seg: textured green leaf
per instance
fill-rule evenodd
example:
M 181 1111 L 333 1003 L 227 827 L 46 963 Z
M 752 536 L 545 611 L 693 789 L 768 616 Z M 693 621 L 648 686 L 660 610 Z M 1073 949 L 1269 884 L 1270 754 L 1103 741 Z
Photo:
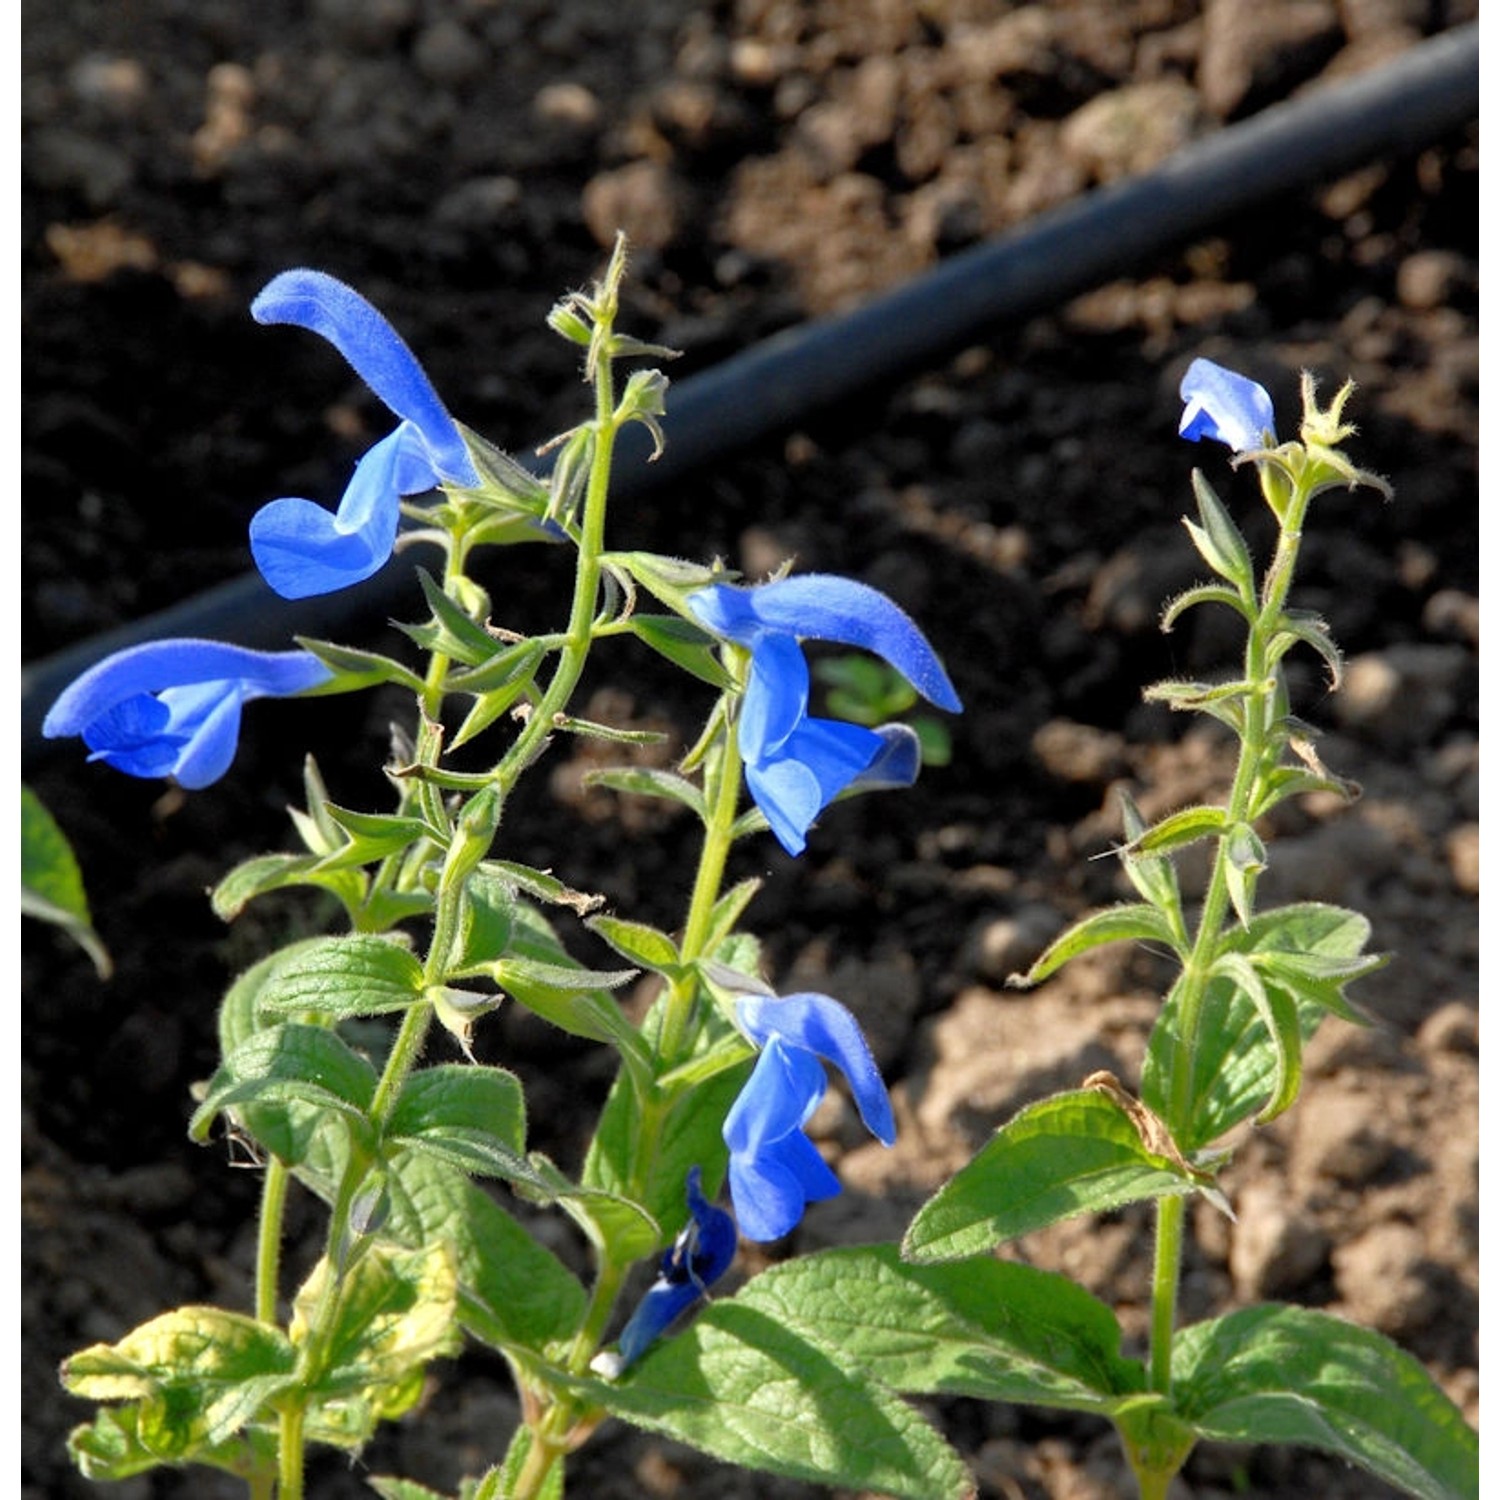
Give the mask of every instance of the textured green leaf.
M 93 928 L 82 877 L 70 844 L 49 811 L 29 787 L 21 786 L 21 912 L 62 928 L 88 954 L 100 978 L 108 978 L 112 970 L 111 958 Z
M 479 1339 L 499 1349 L 535 1350 L 573 1335 L 586 1302 L 583 1287 L 552 1253 L 543 1247 L 493 1198 L 454 1167 L 412 1154 L 404 1154 L 392 1161 L 389 1178 L 390 1210 L 384 1233 L 412 1247 L 443 1241 L 453 1253 L 458 1279 L 460 1315 L 464 1325 Z
M 621 1418 L 746 1468 L 793 1478 L 919 1500 L 960 1500 L 973 1494 L 973 1485 L 956 1455 L 920 1416 L 892 1393 L 849 1372 L 845 1362 L 764 1313 L 730 1299 L 711 1303 L 682 1335 L 657 1343 L 619 1382 L 579 1381 L 580 1392 Z
M 403 1250 L 372 1243 L 340 1280 L 336 1318 L 324 1342 L 315 1391 L 319 1400 L 400 1385 L 434 1358 L 456 1352 L 459 1342 L 457 1318 L 457 1276 L 453 1257 L 446 1243 L 436 1240 L 419 1249 Z M 326 1291 L 330 1268 L 327 1258 L 320 1261 L 298 1292 L 289 1329 L 293 1346 L 306 1342 L 309 1320 Z
M 1012 981 L 1030 986 L 1040 982 L 1079 954 L 1099 946 L 1125 940 L 1155 942 L 1174 949 L 1178 944 L 1168 920 L 1155 906 L 1138 903 L 1119 905 L 1092 913 L 1075 923 L 1051 943 L 1023 977 L 1015 976 Z
M 295 1352 L 281 1331 L 249 1317 L 210 1306 L 190 1305 L 165 1313 L 139 1326 L 113 1345 L 97 1344 L 68 1358 L 61 1369 L 62 1384 L 73 1394 L 97 1401 L 138 1401 L 137 1434 L 143 1446 L 161 1458 L 189 1460 L 198 1448 L 220 1445 L 253 1419 L 264 1403 L 294 1383 Z
M 252 1033 L 224 1061 L 207 1086 L 205 1098 L 193 1115 L 188 1131 L 194 1140 L 206 1140 L 211 1121 L 222 1111 L 245 1103 L 298 1104 L 334 1111 L 357 1128 L 362 1127 L 377 1083 L 374 1070 L 336 1035 L 320 1027 L 288 1023 Z M 297 1134 L 286 1141 L 261 1139 L 268 1148 L 295 1164 L 307 1140 Z
M 155 1428 L 149 1416 L 143 1421 L 149 1402 L 101 1408 L 92 1423 L 74 1428 L 68 1439 L 69 1456 L 85 1478 L 95 1481 L 115 1481 L 132 1477 L 166 1463 L 180 1463 L 181 1457 L 165 1457 L 148 1446 L 143 1433 L 154 1436 Z M 222 1469 L 246 1481 L 255 1473 L 268 1480 L 274 1477 L 277 1469 L 274 1432 L 251 1429 L 218 1444 L 200 1442 L 194 1446 L 191 1456 L 193 1463 Z
M 1121 788 L 1118 793 L 1126 844 L 1125 848 L 1119 851 L 1123 869 L 1131 883 L 1142 897 L 1165 916 L 1174 930 L 1180 933 L 1184 930 L 1180 890 L 1174 866 L 1167 857 L 1134 854 L 1129 851 L 1145 833 L 1145 823 L 1132 798 Z
M 351 916 L 357 914 L 364 901 L 368 881 L 362 873 L 352 869 L 332 870 L 322 866 L 322 855 L 275 853 L 251 858 L 236 866 L 223 877 L 210 894 L 214 913 L 225 921 L 233 921 L 253 897 L 284 888 L 309 885 L 327 890 L 337 898 Z
M 463 672 L 451 675 L 444 686 L 447 691 L 485 697 L 501 689 L 521 689 L 529 681 L 546 652 L 543 643 L 527 639 L 505 647 L 496 639 L 491 644 L 492 655 L 481 664 Z M 513 701 L 517 693 L 512 692 L 508 701 Z
M 1178 1412 L 1206 1438 L 1228 1441 L 1294 1444 L 1328 1451 L 1425 1500 L 1475 1500 L 1479 1493 L 1478 1437 L 1418 1361 L 1378 1334 L 1314 1310 L 1283 1306 L 1254 1306 L 1179 1331 L 1173 1346 L 1174 1397 Z
M 408 949 L 381 936 L 357 934 L 332 939 L 277 967 L 260 993 L 260 1006 L 269 1015 L 314 1015 L 334 1020 L 407 1010 L 423 993 L 422 966 Z
M 676 944 L 667 934 L 647 924 L 604 915 L 597 915 L 587 920 L 587 925 L 626 959 L 642 968 L 670 975 L 681 969 L 681 957 Z
M 940 1266 L 903 1263 L 894 1245 L 831 1249 L 773 1266 L 748 1282 L 733 1299 L 795 1329 L 887 1387 L 908 1394 L 963 1394 L 981 1399 L 1038 1404 L 1111 1415 L 1122 1400 L 1145 1388 L 1143 1365 L 1120 1356 L 1121 1329 L 1112 1311 L 1067 1277 L 988 1257 Z
M 1212 975 L 1226 979 L 1251 1001 L 1271 1042 L 1275 1063 L 1270 1097 L 1257 1116 L 1257 1124 L 1267 1123 L 1289 1108 L 1299 1093 L 1302 1074 L 1302 1029 L 1296 1000 L 1286 990 L 1264 983 L 1255 967 L 1245 955 L 1231 952 L 1219 955 L 1210 971 Z
M 749 1057 L 726 1066 L 717 1066 L 711 1076 L 678 1094 L 656 1127 L 655 1148 L 647 1155 L 645 1184 L 637 1186 L 638 1157 L 648 1130 L 636 1087 L 627 1071 L 619 1073 L 603 1108 L 581 1175 L 583 1185 L 640 1201 L 669 1237 L 674 1234 L 686 1219 L 685 1180 L 693 1165 L 702 1168 L 705 1189 L 711 1196 L 723 1179 L 728 1154 L 722 1138 L 722 1122 L 749 1073 Z M 731 1028 L 714 1018 L 688 1065 L 714 1052 L 717 1044 L 727 1040 Z
M 504 1069 L 483 1066 L 437 1065 L 418 1070 L 409 1077 L 386 1125 L 388 1136 L 433 1153 L 467 1170 L 528 1182 L 535 1176 L 525 1159 L 525 1102 L 520 1081 Z
M 1148 1151 L 1130 1117 L 1109 1097 L 1093 1088 L 1056 1095 L 1020 1111 L 918 1211 L 903 1241 L 902 1254 L 914 1261 L 942 1261 L 989 1253 L 997 1244 L 1080 1213 L 1106 1211 L 1134 1201 L 1194 1191 L 1200 1184 L 1181 1167 Z
M 1252 997 L 1225 979 L 1212 979 L 1201 1010 L 1195 1052 L 1192 1093 L 1184 1118 L 1172 1123 L 1180 1150 L 1191 1155 L 1218 1139 L 1242 1121 L 1264 1108 L 1278 1094 L 1278 1055 Z M 1180 986 L 1174 984 L 1153 1027 L 1142 1071 L 1141 1094 L 1145 1105 L 1164 1117 L 1170 1117 L 1170 1079 L 1181 1015 Z M 1324 1018 L 1321 1008 L 1301 1003 L 1296 1007 L 1304 1047 Z

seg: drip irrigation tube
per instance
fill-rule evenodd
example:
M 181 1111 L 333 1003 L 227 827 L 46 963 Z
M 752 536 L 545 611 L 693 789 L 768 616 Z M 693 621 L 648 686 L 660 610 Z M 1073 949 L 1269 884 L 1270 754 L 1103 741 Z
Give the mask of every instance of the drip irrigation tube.
M 1407 155 L 1478 117 L 1478 26 L 1475 22 L 1421 43 L 1384 68 L 1277 105 L 1186 147 L 1155 171 L 1095 191 L 959 255 L 848 314 L 795 327 L 672 387 L 666 452 L 648 468 L 643 443 L 622 447 L 617 486 L 622 495 L 673 482 L 706 460 L 798 423 L 812 412 L 935 363 L 1008 323 L 1036 315 L 1087 290 L 1128 274 L 1155 256 L 1266 200 L 1340 174 L 1378 157 Z M 164 611 L 85 641 L 22 669 L 22 766 L 50 744 L 39 736 L 44 711 L 74 676 L 105 655 L 141 641 L 166 636 L 210 636 L 249 646 L 283 648 L 294 635 L 325 636 L 342 621 L 387 608 L 410 585 L 404 570 L 389 568 L 356 590 L 291 604 L 276 598 L 255 573 L 230 581 Z

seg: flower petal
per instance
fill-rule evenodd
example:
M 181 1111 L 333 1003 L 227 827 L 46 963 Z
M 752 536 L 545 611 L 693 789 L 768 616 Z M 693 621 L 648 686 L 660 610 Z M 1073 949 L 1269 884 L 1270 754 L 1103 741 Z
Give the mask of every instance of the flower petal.
M 688 606 L 705 627 L 742 644 L 754 646 L 756 631 L 777 631 L 801 639 L 819 639 L 862 648 L 879 655 L 904 676 L 931 703 L 954 712 L 961 711 L 961 702 L 938 658 L 916 624 L 892 600 L 868 585 L 833 575 L 810 574 L 786 578 L 750 588 L 718 583 L 692 593 Z
M 51 739 L 82 734 L 103 715 L 141 694 L 155 694 L 169 687 L 234 679 L 252 696 L 287 696 L 321 684 L 331 677 L 331 671 L 307 651 L 262 652 L 218 642 L 188 638 L 152 641 L 120 651 L 91 667 L 64 690 L 45 717 L 42 734 Z
M 181 786 L 189 790 L 198 790 L 215 782 L 227 771 L 236 753 L 243 697 L 239 684 L 235 682 L 220 682 L 168 689 L 160 697 L 171 711 L 170 732 L 186 734 L 186 739 L 171 772 Z
M 779 1036 L 769 1035 L 758 1040 L 763 1046 L 751 1076 L 726 1115 L 722 1135 L 732 1154 L 756 1155 L 767 1146 L 798 1132 L 822 1099 L 828 1085 L 823 1068 L 809 1050 L 785 1045 Z
M 760 763 L 747 762 L 746 779 L 750 792 L 781 845 L 794 857 L 805 849 L 807 831 L 825 807 L 855 781 L 882 749 L 882 741 L 874 731 L 839 721 L 808 718 L 788 737 L 774 757 Z
M 864 1124 L 887 1146 L 895 1141 L 895 1126 L 888 1094 L 862 1031 L 852 1013 L 838 1001 L 826 995 L 803 992 L 781 997 L 750 994 L 737 1000 L 737 1014 L 742 1027 L 751 1040 L 766 1048 L 780 1044 L 806 1050 L 836 1065 L 847 1079 Z
M 899 723 L 890 723 L 878 727 L 873 732 L 880 742 L 880 746 L 870 764 L 855 777 L 851 785 L 868 789 L 907 788 L 916 783 L 922 764 L 921 738 L 911 726 Z
M 314 331 L 329 341 L 392 412 L 415 425 L 429 449 L 434 467 L 445 479 L 467 487 L 478 487 L 480 479 L 461 433 L 414 355 L 387 319 L 360 294 L 329 274 L 307 269 L 294 269 L 277 275 L 252 302 L 251 315 L 261 324 L 288 324 Z
M 839 1182 L 807 1137 L 800 1132 L 752 1156 L 731 1156 L 729 1166 L 730 1187 L 742 1235 L 758 1244 L 779 1239 L 790 1233 L 801 1220 L 807 1203 L 835 1196 L 841 1191 Z
M 1255 381 L 1200 357 L 1191 362 L 1180 384 L 1180 395 L 1186 404 L 1179 428 L 1179 435 L 1194 442 L 1206 437 L 1225 443 L 1237 454 L 1265 447 L 1268 433 L 1274 446 L 1274 408 L 1268 392 Z
M 297 599 L 336 591 L 372 576 L 390 559 L 400 518 L 400 469 L 410 463 L 407 435 L 415 430 L 405 423 L 370 448 L 358 463 L 335 514 L 308 500 L 290 497 L 273 500 L 256 512 L 250 523 L 250 545 L 256 565 L 270 587 L 284 598 Z
M 778 750 L 806 713 L 809 697 L 810 677 L 803 651 L 794 638 L 783 634 L 763 635 L 752 651 L 749 676 L 741 706 L 739 726 L 741 752 L 748 761 L 757 762 Z

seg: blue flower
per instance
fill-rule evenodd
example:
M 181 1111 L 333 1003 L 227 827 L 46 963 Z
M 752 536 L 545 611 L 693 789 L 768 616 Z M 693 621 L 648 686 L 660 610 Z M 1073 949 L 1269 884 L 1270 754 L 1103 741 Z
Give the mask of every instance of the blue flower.
M 799 640 L 819 639 L 862 648 L 881 656 L 931 702 L 950 711 L 961 711 L 961 702 L 930 645 L 912 620 L 890 599 L 867 585 L 831 575 L 804 575 L 749 588 L 717 583 L 694 591 L 686 601 L 693 615 L 708 630 L 750 650 L 750 671 L 740 710 L 739 743 L 750 793 L 783 847 L 794 856 L 805 848 L 807 830 L 824 807 L 852 785 L 911 785 L 921 764 L 914 735 L 898 725 L 878 729 L 808 716 L 809 670 Z
M 173 776 L 183 786 L 194 790 L 215 782 L 228 769 L 236 751 L 241 705 L 254 698 L 291 695 L 321 685 L 333 676 L 328 668 L 308 651 L 266 653 L 195 638 L 148 642 L 114 654 L 83 673 L 58 698 L 43 721 L 43 735 L 53 738 L 81 735 L 91 751 L 90 760 L 101 760 L 128 774 L 145 778 Z
M 690 1220 L 662 1259 L 657 1278 L 648 1289 L 619 1337 L 618 1363 L 611 1362 L 614 1372 L 634 1362 L 676 1318 L 702 1296 L 729 1267 L 734 1258 L 737 1242 L 734 1220 L 728 1212 L 709 1203 L 701 1192 L 701 1170 L 693 1166 L 686 1179 Z
M 356 291 L 325 273 L 298 268 L 276 276 L 252 302 L 252 316 L 262 324 L 290 324 L 316 332 L 333 344 L 370 388 L 401 421 L 394 431 L 371 447 L 359 462 L 335 514 L 306 499 L 286 497 L 269 502 L 252 519 L 249 536 L 255 562 L 269 585 L 284 598 L 299 598 L 331 592 L 367 579 L 387 562 L 394 546 L 402 496 L 424 493 L 445 482 L 472 489 L 481 481 L 462 434 L 412 353 L 388 321 Z
M 742 1233 L 752 1241 L 771 1241 L 786 1235 L 800 1222 L 807 1203 L 832 1197 L 840 1191 L 840 1184 L 803 1129 L 826 1093 L 827 1079 L 821 1058 L 833 1063 L 845 1074 L 864 1125 L 887 1146 L 895 1141 L 895 1125 L 884 1083 L 856 1020 L 840 1002 L 822 994 L 800 993 L 784 997 L 749 995 L 736 1002 L 741 1028 L 762 1050 L 750 1078 L 727 1114 L 722 1132 L 730 1153 L 728 1182 Z
M 1205 437 L 1225 443 L 1236 453 L 1259 450 L 1274 442 L 1274 409 L 1268 392 L 1255 381 L 1200 357 L 1190 364 L 1180 384 L 1180 395 L 1186 404 L 1178 432 L 1183 437 L 1196 442 Z

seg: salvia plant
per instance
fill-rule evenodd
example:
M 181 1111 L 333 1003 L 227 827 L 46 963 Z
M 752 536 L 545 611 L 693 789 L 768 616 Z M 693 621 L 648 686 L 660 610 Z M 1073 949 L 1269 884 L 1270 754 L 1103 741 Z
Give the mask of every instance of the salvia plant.
M 163 1465 L 208 1465 L 240 1477 L 254 1497 L 301 1497 L 310 1443 L 355 1452 L 418 1401 L 429 1366 L 471 1340 L 501 1353 L 513 1374 L 523 1420 L 460 1498 L 561 1496 L 567 1458 L 612 1416 L 755 1470 L 923 1500 L 974 1494 L 964 1463 L 906 1397 L 953 1395 L 1090 1412 L 1115 1424 L 1146 1500 L 1156 1500 L 1199 1441 L 1280 1442 L 1324 1449 L 1422 1497 L 1477 1494 L 1477 1438 L 1418 1362 L 1373 1333 L 1314 1310 L 1260 1305 L 1179 1327 L 1177 1289 L 1189 1200 L 1230 1208 L 1220 1184 L 1234 1127 L 1275 1118 L 1297 1098 L 1304 1043 L 1327 1016 L 1358 1020 L 1345 988 L 1378 965 L 1362 916 L 1327 904 L 1257 908 L 1264 815 L 1288 797 L 1347 788 L 1322 766 L 1287 697 L 1284 657 L 1309 647 L 1338 679 L 1339 655 L 1324 622 L 1287 602 L 1311 501 L 1330 486 L 1384 485 L 1345 457 L 1347 386 L 1324 408 L 1307 380 L 1298 439 L 1278 441 L 1269 397 L 1255 383 L 1200 359 L 1186 372 L 1183 437 L 1216 439 L 1256 470 L 1279 535 L 1264 572 L 1206 479 L 1195 473 L 1191 536 L 1211 576 L 1165 610 L 1229 609 L 1245 628 L 1244 660 L 1225 681 L 1158 683 L 1148 697 L 1219 720 L 1240 744 L 1227 803 L 1182 808 L 1149 827 L 1127 800 L 1119 859 L 1140 899 L 1088 915 L 1053 943 L 1020 982 L 1033 985 L 1093 946 L 1134 939 L 1176 962 L 1136 1088 L 1103 1073 L 1021 1110 L 919 1210 L 902 1243 L 841 1247 L 774 1263 L 730 1295 L 711 1295 L 745 1239 L 777 1242 L 840 1185 L 805 1131 L 836 1070 L 873 1137 L 895 1140 L 892 1105 L 857 1018 L 860 997 L 774 993 L 743 921 L 758 882 L 725 885 L 731 846 L 770 833 L 791 855 L 838 798 L 913 783 L 922 759 L 917 731 L 867 710 L 883 701 L 959 712 L 959 697 L 927 639 L 896 604 L 864 583 L 825 574 L 745 582 L 720 567 L 607 546 L 606 514 L 617 435 L 636 422 L 662 443 L 667 379 L 642 363 L 671 353 L 616 330 L 624 244 L 598 283 L 556 305 L 549 324 L 582 351 L 593 414 L 553 441 L 543 479 L 455 421 L 400 336 L 358 293 L 318 271 L 284 272 L 254 300 L 256 319 L 315 331 L 338 349 L 397 419 L 358 463 L 336 512 L 296 496 L 272 500 L 251 521 L 252 555 L 271 588 L 290 599 L 356 585 L 390 563 L 400 531 L 437 547 L 442 568 L 420 574 L 428 614 L 404 627 L 418 663 L 316 640 L 273 654 L 203 640 L 159 640 L 102 661 L 62 693 L 44 726 L 125 773 L 206 787 L 227 770 L 248 701 L 394 685 L 411 693 L 414 712 L 387 765 L 388 803 L 368 812 L 337 802 L 310 760 L 294 825 L 302 850 L 255 857 L 227 874 L 211 899 L 226 920 L 266 892 L 311 886 L 341 907 L 344 931 L 291 942 L 237 978 L 218 1012 L 222 1061 L 197 1094 L 191 1137 L 228 1139 L 262 1166 L 255 1283 L 247 1308 L 184 1305 L 65 1361 L 62 1381 L 99 1410 L 70 1440 L 79 1469 L 117 1480 Z M 702 829 L 696 866 L 675 931 L 620 915 L 505 846 L 507 804 L 563 736 L 634 737 L 574 711 L 584 664 L 624 638 L 643 643 L 704 685 L 705 727 L 678 767 L 596 771 L 600 785 L 683 805 Z M 528 1146 L 526 1100 L 515 1073 L 475 1059 L 475 1035 L 503 1001 L 614 1053 L 618 1071 L 580 1161 L 559 1165 Z M 1127 1353 L 1114 1311 L 1075 1282 L 995 1253 L 1030 1230 L 1145 1199 L 1155 1203 L 1156 1248 L 1148 1349 Z M 521 542 L 548 542 L 572 559 L 571 604 L 552 632 L 525 636 L 495 625 L 472 559 Z M 300 1286 L 284 1284 L 283 1221 L 293 1191 L 326 1208 L 324 1251 Z M 814 717 L 805 640 L 831 642 L 884 665 L 836 671 L 849 718 Z M 582 1276 L 527 1229 L 544 1209 L 566 1215 L 580 1234 Z M 1213 851 L 1207 894 L 1189 910 L 1172 860 L 1194 842 Z M 615 956 L 605 969 L 574 957 L 578 920 Z M 433 1500 L 415 1479 L 373 1477 L 388 1500 Z M 656 994 L 640 1020 L 616 997 L 642 975 Z

